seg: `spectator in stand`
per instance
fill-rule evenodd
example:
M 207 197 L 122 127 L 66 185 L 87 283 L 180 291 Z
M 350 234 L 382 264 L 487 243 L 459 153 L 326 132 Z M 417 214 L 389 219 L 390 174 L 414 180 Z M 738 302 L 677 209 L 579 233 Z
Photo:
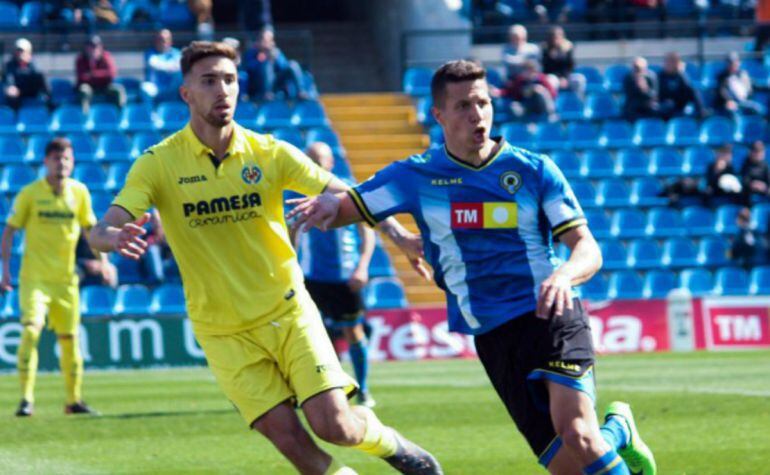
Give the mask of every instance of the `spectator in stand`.
M 768 261 L 768 251 L 769 249 L 767 239 L 751 227 L 751 212 L 749 208 L 742 208 L 736 218 L 738 233 L 733 241 L 731 249 L 731 256 L 733 261 L 740 266 L 749 267 L 766 264 Z
M 755 15 L 755 40 L 754 49 L 755 53 L 762 53 L 764 50 L 767 43 L 770 39 L 770 1 L 766 0 L 756 0 Z
M 538 15 L 538 20 L 542 23 L 567 23 L 569 10 L 570 10 L 568 2 L 564 0 L 528 0 L 528 6 Z
M 307 99 L 307 94 L 302 85 L 302 69 L 296 61 L 289 60 L 276 45 L 272 29 L 266 27 L 258 34 L 253 47 L 247 50 L 242 57 L 243 68 L 248 74 L 248 93 L 251 99 L 259 101 L 272 100 L 278 95 L 282 95 L 286 98 L 293 99 Z
M 688 104 L 692 104 L 696 116 L 703 117 L 705 111 L 700 93 L 693 86 L 684 72 L 685 65 L 677 52 L 666 53 L 663 70 L 658 76 L 660 112 L 665 119 L 683 115 Z
M 188 0 L 188 6 L 196 20 L 197 24 L 197 31 L 199 39 L 208 41 L 213 40 L 214 30 L 213 13 L 212 15 L 213 5 L 213 0 Z
M 667 184 L 660 194 L 668 198 L 672 207 L 679 208 L 687 206 L 701 205 L 703 201 L 703 194 L 699 187 L 698 180 L 693 177 L 684 177 L 681 179 Z
M 554 99 L 558 93 L 546 76 L 538 71 L 538 65 L 535 61 L 529 60 L 524 63 L 522 72 L 517 75 L 515 79 L 509 80 L 501 95 L 514 101 L 514 114 L 518 116 L 547 116 L 551 120 L 555 112 Z
M 50 100 L 50 92 L 45 78 L 32 61 L 32 43 L 25 38 L 20 38 L 15 41 L 13 57 L 6 63 L 2 77 L 3 87 L 6 102 L 13 108 L 17 109 L 26 101 L 40 100 L 48 104 Z
M 96 21 L 94 12 L 91 8 L 91 0 L 49 0 L 45 2 L 45 17 L 52 24 L 54 31 L 65 32 L 73 28 L 82 29 L 90 34 Z
M 735 203 L 739 202 L 742 195 L 742 188 L 741 181 L 738 177 L 732 162 L 732 145 L 726 143 L 718 150 L 714 161 L 708 165 L 706 172 L 706 194 L 712 206 L 728 203 Z
M 733 52 L 728 55 L 726 63 L 726 68 L 719 75 L 717 79 L 717 91 L 715 102 L 715 108 L 717 112 L 730 115 L 734 115 L 740 113 L 765 115 L 766 111 L 766 107 L 759 103 L 750 99 L 752 92 L 751 80 L 746 70 L 741 69 L 741 63 L 739 55 Z
M 539 62 L 541 56 L 540 49 L 536 44 L 527 42 L 528 34 L 526 28 L 519 23 L 510 27 L 509 32 L 509 43 L 503 48 L 503 62 L 506 68 L 507 80 L 514 80 L 524 70 L 525 62 L 530 61 Z
M 627 120 L 633 121 L 639 118 L 650 117 L 656 117 L 659 115 L 658 90 L 656 74 L 648 69 L 648 64 L 646 59 L 642 57 L 637 57 L 633 60 L 632 69 L 624 79 L 623 84 L 623 89 L 625 94 L 624 115 Z
M 580 74 L 573 73 L 575 65 L 574 54 L 574 44 L 566 38 L 563 28 L 559 26 L 555 26 L 550 29 L 547 41 L 542 44 L 542 61 L 543 71 L 548 77 L 555 89 L 564 90 L 568 89 L 573 91 L 582 97 L 585 91 L 586 85 L 585 77 Z
M 741 169 L 742 184 L 746 199 L 747 204 L 752 204 L 758 202 L 766 201 L 770 193 L 770 169 L 766 160 L 764 143 L 758 140 L 752 144 L 749 154 Z
M 79 283 L 81 287 L 92 285 L 105 285 L 113 288 L 117 287 L 118 281 L 118 276 L 116 267 L 107 258 L 107 254 L 101 252 L 102 258 L 97 258 L 85 239 L 81 236 L 77 243 L 76 252 L 76 271 L 79 277 Z
M 178 98 L 178 89 L 182 82 L 181 66 L 180 62 L 181 56 L 181 51 L 173 46 L 173 38 L 169 29 L 161 29 L 155 35 L 153 47 L 145 51 L 144 57 L 145 75 L 145 81 L 142 86 L 145 92 L 151 97 L 161 100 Z
M 111 102 L 121 108 L 125 103 L 126 93 L 122 85 L 115 83 L 114 80 L 117 75 L 117 68 L 111 54 L 105 50 L 100 37 L 95 35 L 89 38 L 82 51 L 76 59 L 76 68 L 77 90 L 80 102 L 85 112 L 88 108 L 95 95 L 104 96 Z

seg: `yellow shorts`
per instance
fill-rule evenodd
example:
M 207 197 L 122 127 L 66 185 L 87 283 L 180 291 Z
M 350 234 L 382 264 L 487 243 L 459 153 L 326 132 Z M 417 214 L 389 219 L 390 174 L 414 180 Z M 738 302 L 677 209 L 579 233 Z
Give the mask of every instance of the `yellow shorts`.
M 301 302 L 289 313 L 267 324 L 231 335 L 196 335 L 197 339 L 205 354 L 208 364 L 225 394 L 236 407 L 247 424 L 251 425 L 254 421 L 274 407 L 287 400 L 291 400 L 300 405 L 313 396 L 333 388 L 342 388 L 349 396 L 355 393 L 357 385 L 354 379 L 344 372 L 333 348 L 316 307 L 311 303 Z
M 80 321 L 79 296 L 79 286 L 75 284 L 68 284 L 21 280 L 19 287 L 19 302 L 22 315 L 21 320 L 22 324 L 31 324 L 43 327 L 48 316 L 48 327 L 58 334 L 76 334 Z

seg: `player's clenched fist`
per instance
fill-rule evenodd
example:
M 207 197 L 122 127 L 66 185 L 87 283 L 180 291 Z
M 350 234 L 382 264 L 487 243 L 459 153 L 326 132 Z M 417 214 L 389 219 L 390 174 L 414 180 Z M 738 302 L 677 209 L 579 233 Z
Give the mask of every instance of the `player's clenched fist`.
M 126 223 L 120 228 L 120 232 L 115 235 L 112 245 L 113 250 L 123 256 L 131 259 L 138 260 L 145 252 L 148 246 L 146 241 L 140 237 L 147 233 L 143 226 L 150 220 L 150 213 L 145 213 L 141 218 L 131 223 Z

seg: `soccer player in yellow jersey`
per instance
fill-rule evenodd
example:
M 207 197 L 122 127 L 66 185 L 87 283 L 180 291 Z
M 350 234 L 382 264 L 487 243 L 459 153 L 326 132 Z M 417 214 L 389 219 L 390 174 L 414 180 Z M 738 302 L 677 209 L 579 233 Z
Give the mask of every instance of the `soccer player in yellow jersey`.
M 285 188 L 313 196 L 325 190 L 346 190 L 346 186 L 289 144 L 242 128 L 232 120 L 238 96 L 236 52 L 224 43 L 193 42 L 183 51 L 181 64 L 184 80 L 179 92 L 192 114 L 188 126 L 147 150 L 132 166 L 122 191 L 89 237 L 96 250 L 116 252 L 136 259 L 146 251 L 142 225 L 149 218 L 145 211 L 154 205 L 160 213 L 168 241 L 178 263 L 184 284 L 187 308 L 196 336 L 220 386 L 248 425 L 268 438 L 301 474 L 355 473 L 319 448 L 303 427 L 293 407 L 300 405 L 314 434 L 329 443 L 352 447 L 383 459 L 403 473 L 438 474 L 442 471 L 433 457 L 389 427 L 384 426 L 369 408 L 349 405 L 347 398 L 355 392 L 355 382 L 342 370 L 316 308 L 304 288 L 302 274 L 285 225 L 282 195 Z M 415 238 L 392 222 L 386 232 L 410 250 Z
M 85 185 L 70 178 L 74 163 L 73 149 L 69 139 L 55 138 L 46 145 L 44 162 L 47 172 L 46 176 L 24 187 L 17 195 L 3 233 L 1 246 L 3 269 L 1 286 L 3 291 L 10 291 L 12 279 L 9 262 L 14 234 L 20 229 L 25 230 L 25 245 L 19 279 L 19 291 L 23 330 L 17 357 L 23 398 L 15 415 L 20 416 L 32 416 L 34 409 L 34 387 L 38 361 L 37 345 L 47 316 L 49 327 L 56 333 L 60 347 L 60 367 L 65 380 L 66 394 L 65 414 L 93 414 L 92 409 L 82 401 L 81 392 L 83 369 L 83 362 L 78 342 L 78 332 L 80 319 L 78 278 L 75 269 L 75 251 L 79 237 L 97 222 L 92 210 L 90 194 Z

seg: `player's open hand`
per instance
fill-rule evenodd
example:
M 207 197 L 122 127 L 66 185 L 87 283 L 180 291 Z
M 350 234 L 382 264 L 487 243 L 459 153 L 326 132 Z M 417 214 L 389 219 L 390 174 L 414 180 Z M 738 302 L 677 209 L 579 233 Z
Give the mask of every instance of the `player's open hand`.
M 148 244 L 142 237 L 146 234 L 146 230 L 142 227 L 150 220 L 150 213 L 145 213 L 141 218 L 131 223 L 124 224 L 116 236 L 113 243 L 113 250 L 123 256 L 131 259 L 138 260 L 146 251 Z
M 424 261 L 424 254 L 422 238 L 420 235 L 412 233 L 406 233 L 394 241 L 399 248 L 408 258 L 413 269 L 426 280 L 431 280 L 431 273 Z
M 316 226 L 325 232 L 337 216 L 339 210 L 340 202 L 339 198 L 330 193 L 326 192 L 314 197 L 306 197 L 287 200 L 286 203 L 294 206 L 286 216 L 287 221 L 294 219 L 291 225 L 291 233 L 301 232 Z
M 562 316 L 565 308 L 569 310 L 573 310 L 573 305 L 571 295 L 571 279 L 567 276 L 557 271 L 541 283 L 539 294 L 536 316 L 543 319 L 548 319 L 552 314 L 556 317 Z

